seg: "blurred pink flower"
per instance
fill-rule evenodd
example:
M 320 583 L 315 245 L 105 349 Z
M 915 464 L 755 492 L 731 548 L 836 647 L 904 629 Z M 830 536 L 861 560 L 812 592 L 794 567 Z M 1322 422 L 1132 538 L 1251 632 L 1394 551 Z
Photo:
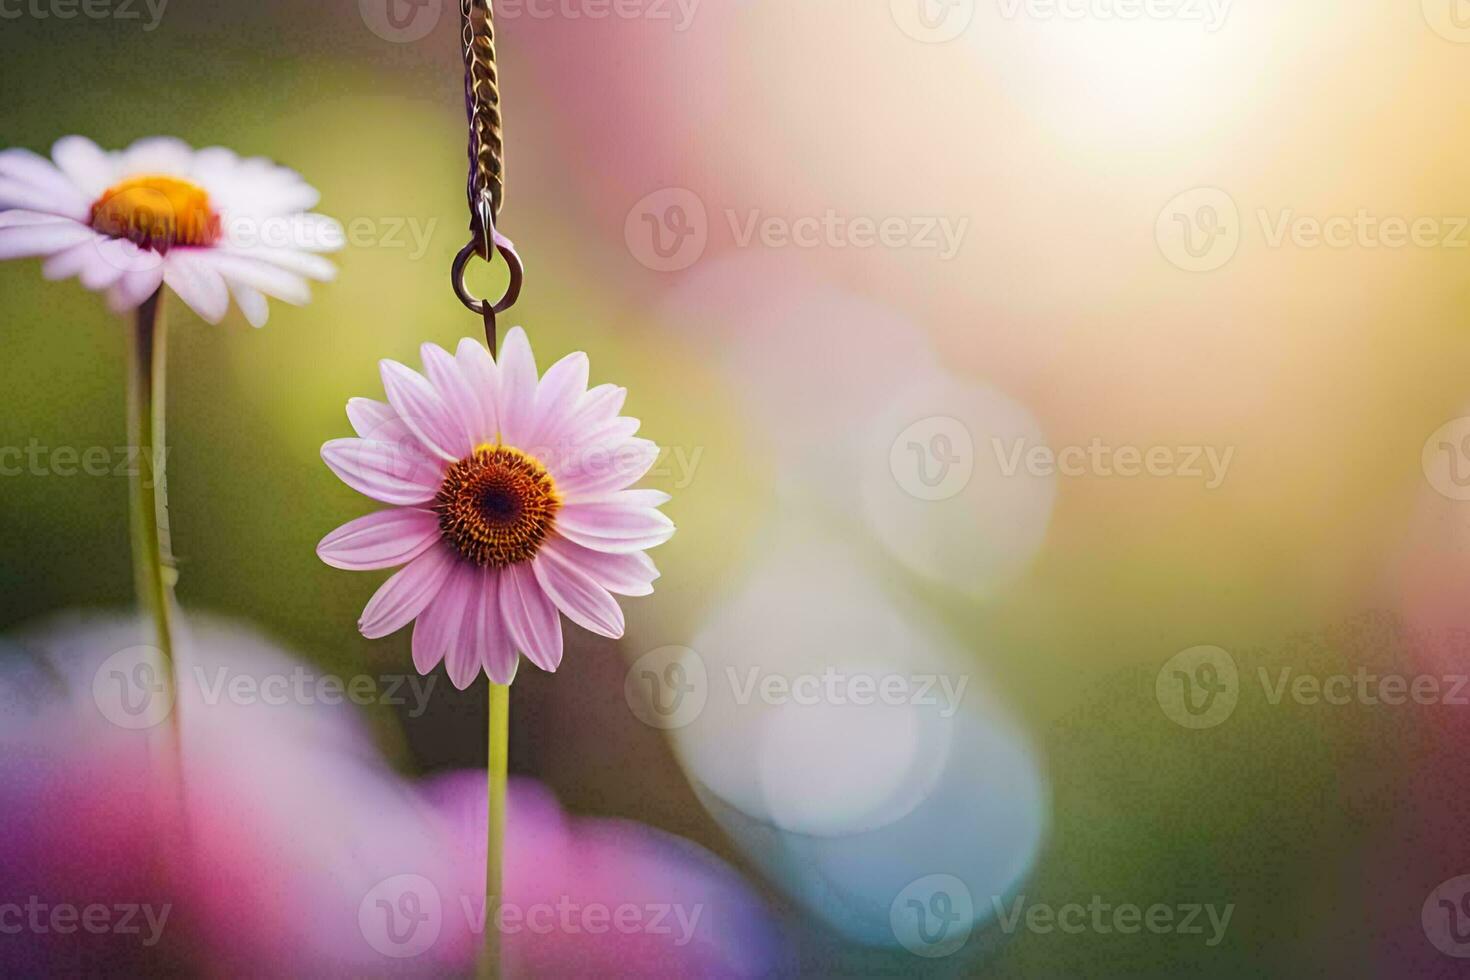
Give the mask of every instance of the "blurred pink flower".
M 779 944 L 776 927 L 759 900 L 732 871 L 710 853 L 686 840 L 625 820 L 567 817 L 549 791 L 531 780 L 512 779 L 509 788 L 504 897 L 494 919 L 502 930 L 504 955 L 510 975 L 619 977 L 680 976 L 708 978 L 770 975 Z M 424 788 L 449 824 L 450 850 L 461 859 L 445 890 L 459 897 L 453 926 L 478 940 L 483 908 L 482 892 L 487 801 L 484 773 L 467 770 L 438 777 Z M 456 950 L 466 945 L 454 936 Z
M 480 943 L 477 918 L 483 874 L 484 775 L 453 775 L 419 787 L 397 776 L 378 755 L 354 707 L 313 697 L 280 699 L 226 694 L 243 677 L 239 690 L 265 692 L 269 679 L 311 671 L 247 629 L 193 617 L 186 624 L 178 705 L 187 743 L 184 829 L 159 765 L 158 738 L 169 726 L 133 729 L 110 682 L 149 635 L 141 622 L 120 617 L 72 615 L 24 633 L 0 664 L 0 802 L 7 828 L 0 840 L 0 954 L 10 975 L 205 973 L 220 976 L 440 976 L 471 972 Z M 682 840 L 628 822 L 564 818 L 548 793 L 529 780 L 515 780 L 510 789 L 506 892 L 529 915 L 519 933 L 507 928 L 507 946 L 523 971 L 540 975 L 613 974 L 649 967 L 661 975 L 749 975 L 769 971 L 775 933 L 758 900 L 715 858 Z M 441 895 L 434 924 L 411 945 L 384 913 L 401 909 L 405 880 Z M 619 931 L 619 910 L 627 906 L 644 915 L 635 934 Z M 605 934 L 586 931 L 605 907 L 611 917 Z M 661 903 L 670 909 L 656 924 L 647 910 Z M 555 915 L 552 931 L 542 929 L 541 908 Z
M 364 610 L 358 627 L 369 639 L 386 636 L 416 620 L 412 645 L 414 665 L 429 674 L 442 658 L 455 687 L 466 689 L 483 669 L 496 684 L 512 682 L 521 651 L 543 670 L 556 671 L 564 652 L 559 613 L 596 634 L 618 639 L 624 632 L 624 616 L 613 595 L 648 595 L 658 572 L 643 551 L 668 541 L 675 526 L 658 508 L 670 498 L 660 491 L 630 489 L 657 461 L 658 446 L 635 436 L 638 420 L 619 416 L 627 390 L 608 384 L 588 390 L 588 357 L 579 351 L 555 363 L 540 380 L 526 333 L 517 326 L 506 337 L 498 364 L 477 340 L 463 339 L 455 356 L 431 343 L 421 348 L 427 377 L 393 360 L 381 364 L 387 403 L 354 398 L 347 411 L 359 438 L 333 440 L 321 449 L 325 462 L 349 487 L 393 507 L 351 522 L 328 535 L 317 547 L 323 562 L 351 571 L 405 566 L 379 589 Z

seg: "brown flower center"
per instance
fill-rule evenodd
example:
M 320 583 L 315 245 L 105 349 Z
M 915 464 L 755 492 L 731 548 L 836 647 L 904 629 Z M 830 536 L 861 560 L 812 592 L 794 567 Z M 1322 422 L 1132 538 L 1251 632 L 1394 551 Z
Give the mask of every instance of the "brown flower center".
M 202 188 L 192 182 L 168 176 L 153 175 L 129 178 L 107 189 L 91 207 L 90 224 L 96 231 L 114 238 L 124 238 L 143 248 L 165 254 L 173 245 L 198 246 L 215 244 L 221 236 L 221 219 L 212 211 L 208 195 Z
M 482 566 L 505 567 L 532 559 L 554 526 L 554 518 L 562 503 L 552 476 L 539 461 L 515 448 L 485 445 L 450 467 L 434 503 L 442 534 L 468 560 Z

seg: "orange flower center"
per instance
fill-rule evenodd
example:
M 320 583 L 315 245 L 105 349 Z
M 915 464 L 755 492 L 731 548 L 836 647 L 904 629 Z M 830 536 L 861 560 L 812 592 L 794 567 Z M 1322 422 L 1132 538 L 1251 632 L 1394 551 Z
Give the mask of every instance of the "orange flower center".
M 208 195 L 204 189 L 189 181 L 169 176 L 150 175 L 130 178 L 107 189 L 91 207 L 90 224 L 95 230 L 110 237 L 128 239 L 143 248 L 163 253 L 175 245 L 200 246 L 215 244 L 221 233 L 221 221 L 211 208 Z
M 515 448 L 485 445 L 450 467 L 434 503 L 442 534 L 468 560 L 481 566 L 504 567 L 532 559 L 554 526 L 554 518 L 562 503 L 552 477 L 539 461 Z

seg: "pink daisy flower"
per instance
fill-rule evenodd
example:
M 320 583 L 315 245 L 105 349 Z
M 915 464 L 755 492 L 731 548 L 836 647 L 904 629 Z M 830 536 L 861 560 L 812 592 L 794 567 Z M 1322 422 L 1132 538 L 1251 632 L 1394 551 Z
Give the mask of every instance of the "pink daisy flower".
M 517 326 L 507 335 L 498 364 L 476 340 L 461 340 L 455 355 L 431 343 L 421 348 L 426 377 L 390 359 L 380 362 L 387 402 L 353 398 L 347 412 L 359 438 L 333 440 L 322 447 L 323 460 L 347 485 L 391 508 L 348 523 L 321 540 L 317 555 L 334 567 L 358 571 L 404 566 L 379 589 L 364 610 L 358 628 L 369 638 L 385 637 L 416 620 L 412 640 L 413 664 L 426 674 L 442 660 L 455 687 L 468 688 L 482 668 L 496 684 L 512 682 L 521 652 L 543 670 L 556 671 L 564 652 L 560 615 L 599 635 L 617 639 L 624 631 L 624 616 L 614 596 L 650 595 L 658 571 L 644 552 L 670 539 L 675 525 L 657 509 L 671 498 L 660 491 L 628 488 L 646 474 L 660 453 L 653 441 L 635 437 L 639 421 L 619 416 L 627 390 L 610 384 L 588 389 L 588 358 L 580 351 L 558 361 L 540 378 L 525 332 Z
M 333 219 L 309 212 L 320 196 L 294 172 L 261 158 L 243 159 L 221 146 L 196 151 L 177 139 L 160 137 L 139 140 L 122 152 L 105 152 L 83 136 L 68 136 L 54 144 L 51 161 L 18 147 L 0 152 L 0 259 L 43 257 L 43 274 L 50 280 L 77 276 L 86 288 L 105 292 L 115 313 L 136 309 L 165 282 L 198 315 L 212 324 L 222 320 L 232 298 L 254 327 L 268 321 L 267 295 L 298 305 L 309 301 L 308 280 L 330 281 L 336 268 L 318 253 L 336 251 L 344 242 L 342 227 Z

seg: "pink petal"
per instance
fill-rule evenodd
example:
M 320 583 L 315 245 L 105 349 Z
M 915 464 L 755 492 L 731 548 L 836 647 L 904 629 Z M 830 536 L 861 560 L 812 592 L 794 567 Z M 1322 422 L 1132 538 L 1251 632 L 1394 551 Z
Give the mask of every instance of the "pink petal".
M 517 659 L 499 611 L 500 570 L 488 569 L 475 569 L 472 589 L 466 605 L 464 623 L 460 636 L 459 663 L 455 661 L 456 651 L 449 652 L 447 666 L 452 682 L 461 690 L 471 685 L 483 668 L 495 683 L 509 684 L 514 677 Z
M 229 291 L 221 274 L 194 251 L 183 249 L 177 249 L 170 252 L 165 261 L 164 282 L 196 313 L 208 323 L 217 324 L 229 310 Z
M 97 237 L 97 233 L 85 225 L 66 219 L 59 219 L 53 223 L 20 225 L 0 228 L 0 260 L 52 255 Z M 0 207 L 6 206 L 5 181 L 0 180 Z
M 382 502 L 401 506 L 427 503 L 436 495 L 441 479 L 424 457 L 415 439 L 407 451 L 402 445 L 361 439 L 338 439 L 326 443 L 322 449 L 322 458 L 344 483 L 361 493 Z
M 477 396 L 462 372 L 455 357 L 435 344 L 424 344 L 420 350 L 427 375 L 430 382 L 457 421 L 459 431 L 464 432 L 465 450 L 460 456 L 468 455 L 478 444 L 486 441 L 477 431 L 483 413 Z
M 564 559 L 580 568 L 605 589 L 614 594 L 628 596 L 645 596 L 654 592 L 652 583 L 660 576 L 653 561 L 641 551 L 622 554 L 612 554 L 590 549 L 559 536 L 553 536 L 542 545 L 542 552 L 554 551 Z
M 588 574 L 555 550 L 543 548 L 531 564 L 536 580 L 561 612 L 575 623 L 592 632 L 613 639 L 621 638 L 625 629 L 624 615 L 616 600 Z
M 405 438 L 412 438 L 412 433 L 388 403 L 360 397 L 355 397 L 349 400 L 347 407 L 348 419 L 360 438 L 376 441 L 398 443 Z
M 517 649 L 543 670 L 554 672 L 562 661 L 563 639 L 556 606 L 537 583 L 533 572 L 527 564 L 522 563 L 501 569 L 499 595 L 500 609 L 510 638 Z
M 620 494 L 611 499 L 605 498 L 599 501 L 567 503 L 556 516 L 556 529 L 562 536 L 591 549 L 615 554 L 646 550 L 668 541 L 675 531 L 674 524 L 667 516 L 648 505 L 619 501 Z
M 497 394 L 497 416 L 502 440 L 507 444 L 518 447 L 527 445 L 526 439 L 533 434 L 535 415 L 535 397 L 538 380 L 534 357 L 523 329 L 515 326 L 507 335 L 503 343 L 498 363 L 499 387 Z
M 381 376 L 389 402 L 410 429 L 429 448 L 446 460 L 455 461 L 470 454 L 469 438 L 444 401 L 426 378 L 402 364 L 386 359 L 380 362 Z
M 464 338 L 458 345 L 456 359 L 469 385 L 475 393 L 480 408 L 472 436 L 477 445 L 481 442 L 493 443 L 499 441 L 499 429 L 497 419 L 497 407 L 498 375 L 495 363 L 488 350 L 478 341 L 471 338 Z
M 412 639 L 412 656 L 415 667 L 422 674 L 428 675 L 441 659 L 464 645 L 462 625 L 465 619 L 465 611 L 480 580 L 478 569 L 464 562 L 456 562 L 439 592 L 416 622 Z
M 394 508 L 368 515 L 343 525 L 326 536 L 317 547 L 317 554 L 328 565 L 347 570 L 371 570 L 393 567 L 410 562 L 440 538 L 438 518 L 432 511 L 415 508 Z
M 371 640 L 390 635 L 406 625 L 421 613 L 439 592 L 450 571 L 460 560 L 448 547 L 429 549 L 386 581 L 367 604 L 358 625 L 363 635 Z
M 558 467 L 552 471 L 559 490 L 568 502 L 599 498 L 623 489 L 643 478 L 658 460 L 660 451 L 657 445 L 646 439 L 632 439 L 617 445 L 581 449 L 573 458 L 558 461 Z
M 575 351 L 553 364 L 539 383 L 536 394 L 533 433 L 527 437 L 529 446 L 540 445 L 558 432 L 586 392 L 590 367 L 587 354 Z

